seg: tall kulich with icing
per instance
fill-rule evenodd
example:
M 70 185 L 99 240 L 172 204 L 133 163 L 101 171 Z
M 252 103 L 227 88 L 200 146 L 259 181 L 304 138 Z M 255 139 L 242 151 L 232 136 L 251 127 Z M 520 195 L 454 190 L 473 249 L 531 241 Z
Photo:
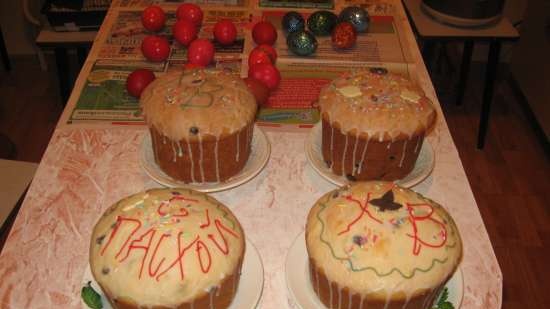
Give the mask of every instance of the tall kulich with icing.
M 457 269 L 462 256 L 462 244 L 459 232 L 452 218 L 440 205 L 411 190 L 402 188 L 390 182 L 359 182 L 330 192 L 321 197 L 310 211 L 306 226 L 306 243 L 309 259 L 310 278 L 314 291 L 328 308 L 371 309 L 431 309 L 433 302 L 446 283 Z
M 240 78 L 222 70 L 186 70 L 166 73 L 151 83 L 143 92 L 140 102 L 150 131 L 155 161 L 165 173 L 175 179 L 187 183 L 218 182 L 226 180 L 241 171 L 248 159 L 251 149 L 254 122 L 257 107 L 254 97 Z
M 399 75 L 390 73 L 383 67 L 351 71 L 334 80 L 320 91 L 319 104 L 322 117 L 322 152 L 324 160 L 335 174 L 345 176 L 350 180 L 395 180 L 403 178 L 412 171 L 421 149 L 425 133 L 435 122 L 436 111 L 421 89 L 409 80 Z
M 108 208 L 94 227 L 90 247 L 90 264 L 93 275 L 114 308 L 136 308 L 221 309 L 229 307 L 237 291 L 245 248 L 245 237 L 238 221 L 228 208 L 208 195 L 188 189 L 152 189 L 125 198 Z

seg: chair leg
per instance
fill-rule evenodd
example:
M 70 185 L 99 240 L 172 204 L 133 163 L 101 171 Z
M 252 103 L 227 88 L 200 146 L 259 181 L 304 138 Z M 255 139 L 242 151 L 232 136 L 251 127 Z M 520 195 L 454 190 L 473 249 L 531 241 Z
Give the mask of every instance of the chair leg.
M 424 62 L 429 73 L 431 73 L 432 68 L 433 54 L 435 47 L 436 43 L 434 41 L 430 40 L 424 40 L 422 50 L 422 54 L 424 61 Z
M 6 71 L 10 71 L 11 69 L 11 65 L 4 39 L 2 32 L 2 30 L 0 27 L 0 52 L 3 63 Z
M 485 83 L 483 95 L 483 99 L 479 125 L 478 140 L 477 148 L 481 150 L 484 146 L 487 131 L 493 94 L 495 81 L 499 59 L 500 48 L 501 46 L 500 41 L 495 39 L 491 41 L 490 46 L 486 70 Z
M 62 102 L 62 106 L 66 105 L 69 95 L 70 88 L 69 81 L 69 73 L 67 57 L 67 50 L 64 48 L 55 48 L 55 55 L 57 70 L 58 79 L 60 91 L 60 94 Z
M 464 95 L 467 83 L 467 79 L 469 75 L 471 61 L 473 49 L 474 44 L 472 40 L 468 40 L 464 42 L 464 46 L 461 65 L 460 68 L 459 79 L 457 89 L 456 105 L 461 105 L 463 100 Z
M 78 47 L 77 49 L 77 53 L 78 63 L 80 67 L 79 70 L 82 69 L 83 66 L 86 60 L 88 53 L 87 49 L 84 47 Z

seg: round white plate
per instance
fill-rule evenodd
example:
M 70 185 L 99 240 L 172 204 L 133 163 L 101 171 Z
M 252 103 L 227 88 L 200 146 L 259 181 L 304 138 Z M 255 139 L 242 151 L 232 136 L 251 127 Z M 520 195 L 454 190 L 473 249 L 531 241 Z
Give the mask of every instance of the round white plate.
M 256 307 L 262 293 L 264 276 L 263 278 L 263 265 L 259 253 L 252 243 L 247 238 L 246 243 L 246 249 L 237 292 L 232 303 L 228 309 L 252 309 Z M 113 309 L 106 298 L 98 284 L 95 280 L 91 272 L 89 263 L 84 273 L 82 281 L 82 286 L 85 286 L 89 281 L 96 292 L 100 294 L 103 305 L 103 309 Z M 89 308 L 81 299 L 82 308 L 89 309 Z
M 255 126 L 251 146 L 251 152 L 248 160 L 243 169 L 238 174 L 223 182 L 187 183 L 176 180 L 165 174 L 155 162 L 154 155 L 152 147 L 150 134 L 145 135 L 141 146 L 140 155 L 140 164 L 146 173 L 154 180 L 160 184 L 169 187 L 177 187 L 193 189 L 202 192 L 215 192 L 230 189 L 245 183 L 255 177 L 265 166 L 269 159 L 271 148 L 266 135 L 258 126 Z
M 291 298 L 298 308 L 305 309 L 326 309 L 319 299 L 314 291 L 309 279 L 308 262 L 308 258 L 305 240 L 305 233 L 301 232 L 292 245 L 286 257 L 285 268 L 287 287 Z M 459 309 L 462 302 L 463 294 L 463 277 L 462 270 L 459 268 L 447 283 L 446 286 L 449 292 L 448 300 L 454 305 L 455 309 Z
M 323 159 L 321 142 L 322 144 L 322 127 L 320 122 L 311 129 L 310 133 L 306 139 L 305 148 L 307 158 L 314 170 L 324 178 L 336 185 L 343 186 L 351 182 L 346 177 L 334 174 L 330 168 L 326 164 Z M 418 184 L 428 177 L 435 165 L 435 154 L 431 146 L 425 138 L 414 168 L 405 178 L 395 181 L 395 183 L 403 187 L 409 188 Z

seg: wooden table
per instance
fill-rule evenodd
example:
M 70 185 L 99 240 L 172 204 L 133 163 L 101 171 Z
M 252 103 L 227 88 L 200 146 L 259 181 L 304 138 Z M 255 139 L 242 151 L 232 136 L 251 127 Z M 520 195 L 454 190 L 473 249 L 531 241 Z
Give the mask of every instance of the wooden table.
M 88 261 L 88 248 L 92 227 L 103 211 L 113 203 L 126 196 L 145 189 L 159 186 L 146 175 L 140 166 L 139 157 L 142 140 L 147 133 L 146 128 L 138 126 L 110 127 L 82 127 L 60 123 L 55 131 L 0 257 L 0 302 L 3 308 L 82 308 L 79 295 Z M 258 250 L 263 262 L 264 272 L 263 292 L 259 305 L 262 309 L 298 308 L 287 292 L 285 280 L 285 257 L 294 240 L 303 230 L 307 214 L 311 206 L 321 195 L 336 187 L 320 177 L 308 163 L 303 148 L 309 131 L 289 132 L 266 130 L 272 147 L 271 157 L 265 169 L 251 181 L 231 190 L 211 194 L 217 199 L 230 207 L 242 224 L 248 238 Z M 464 277 L 463 309 L 499 309 L 502 301 L 502 276 L 489 239 L 467 179 L 403 9 L 400 1 L 390 1 L 396 10 L 395 17 L 404 36 L 403 45 L 410 51 L 416 79 L 435 104 L 438 112 L 438 119 L 434 130 L 427 138 L 436 153 L 436 164 L 431 176 L 413 189 L 443 204 L 454 218 L 460 230 L 464 244 L 464 257 L 460 267 Z M 80 74 L 66 109 L 74 105 L 78 98 L 78 92 L 86 78 L 85 74 Z M 82 72 L 89 70 L 100 43 L 95 43 Z M 106 30 L 103 26 L 98 37 L 102 37 Z
M 423 50 L 425 59 L 431 58 L 431 49 L 433 42 L 450 41 L 464 41 L 464 46 L 463 55 L 461 64 L 456 103 L 460 104 L 463 98 L 469 72 L 469 67 L 475 42 L 489 42 L 489 48 L 485 78 L 482 107 L 480 116 L 477 147 L 480 149 L 484 146 L 488 125 L 491 105 L 493 98 L 493 90 L 499 61 L 501 42 L 517 40 L 519 38 L 519 34 L 506 17 L 502 17 L 497 23 L 482 27 L 473 27 L 469 28 L 452 26 L 442 23 L 427 15 L 421 7 L 422 0 L 403 0 L 406 10 L 412 21 L 413 28 L 419 37 L 425 42 Z

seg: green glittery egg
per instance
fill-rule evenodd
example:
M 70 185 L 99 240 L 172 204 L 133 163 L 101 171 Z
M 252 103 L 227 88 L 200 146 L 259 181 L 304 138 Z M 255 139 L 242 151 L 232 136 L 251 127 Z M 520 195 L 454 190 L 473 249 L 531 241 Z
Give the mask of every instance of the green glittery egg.
M 317 11 L 310 15 L 307 20 L 307 24 L 308 28 L 313 34 L 321 36 L 330 35 L 332 31 L 336 25 L 338 21 L 338 17 L 333 13 L 325 10 L 320 10 L 322 11 Z
M 318 44 L 316 39 L 314 35 L 308 31 L 302 30 L 304 31 L 298 31 L 290 33 L 287 37 L 287 45 L 290 51 L 295 54 L 301 56 L 307 56 L 312 54 L 316 51 Z

